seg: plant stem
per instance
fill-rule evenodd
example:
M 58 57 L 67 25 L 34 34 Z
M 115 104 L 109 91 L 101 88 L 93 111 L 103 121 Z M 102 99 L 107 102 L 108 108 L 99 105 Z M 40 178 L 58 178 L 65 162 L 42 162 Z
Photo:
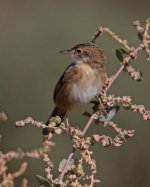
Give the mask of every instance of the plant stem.
M 68 166 L 73 156 L 76 149 L 72 149 L 74 150 L 70 153 L 66 162 L 61 173 L 59 177 L 62 182 L 64 177 L 64 176 L 68 169 Z

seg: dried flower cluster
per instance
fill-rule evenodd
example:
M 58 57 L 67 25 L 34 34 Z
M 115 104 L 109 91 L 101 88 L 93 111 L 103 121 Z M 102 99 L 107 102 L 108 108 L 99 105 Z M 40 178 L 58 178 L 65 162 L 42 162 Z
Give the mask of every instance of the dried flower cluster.
M 16 151 L 10 151 L 6 153 L 0 152 L 0 186 L 3 187 L 9 187 L 7 186 L 13 187 L 15 184 L 14 180 L 19 177 L 25 172 L 27 167 L 27 163 L 25 162 L 23 162 L 18 170 L 19 171 L 13 172 L 15 173 L 11 173 L 8 171 L 8 167 L 7 165 L 9 161 L 16 159 L 21 159 L 25 157 L 34 158 L 40 158 L 43 153 L 43 149 L 41 148 L 28 152 L 24 152 L 20 150 Z M 27 181 L 25 178 L 22 182 L 22 187 L 27 187 Z
M 81 157 L 80 159 L 76 159 L 69 168 L 67 168 L 69 172 L 68 173 L 66 177 L 66 184 L 68 184 L 75 187 L 76 186 L 82 186 L 82 183 L 79 183 L 84 181 L 84 185 L 86 185 L 86 181 L 87 181 L 87 185 L 88 187 L 88 183 L 95 185 L 93 184 L 100 181 L 98 180 L 95 179 L 96 170 L 97 172 L 96 166 L 96 162 L 92 157 L 93 152 L 91 151 L 90 150 L 90 146 L 93 145 L 94 141 L 93 143 L 92 138 L 88 137 L 84 138 L 83 136 L 83 132 L 80 129 L 71 127 L 70 132 L 70 136 L 72 140 L 72 144 L 73 150 L 74 151 L 79 148 Z M 84 169 L 84 163 L 88 165 L 90 170 L 90 173 L 88 170 L 88 174 Z M 64 182 L 64 174 L 66 173 L 61 173 L 60 177 Z M 63 169 L 62 171 L 64 171 Z
M 106 121 L 102 124 L 106 127 L 109 126 L 113 128 L 116 131 L 117 135 L 113 138 L 109 136 L 105 135 L 94 134 L 92 137 L 94 141 L 99 142 L 103 145 L 102 146 L 106 147 L 111 146 L 119 147 L 120 146 L 125 142 L 126 142 L 127 139 L 133 136 L 134 136 L 134 134 L 135 130 L 127 130 L 120 128 L 117 127 L 117 124 L 113 123 L 115 122 L 110 121 Z
M 13 187 L 15 184 L 15 179 L 16 179 L 22 175 L 26 171 L 27 167 L 27 163 L 25 162 L 23 162 L 17 172 L 11 173 L 8 170 L 8 165 L 7 167 L 8 162 L 9 162 L 15 159 L 21 159 L 25 158 L 25 157 L 38 159 L 42 157 L 45 158 L 45 154 L 49 152 L 54 145 L 49 139 L 45 139 L 43 142 L 43 147 L 37 149 L 33 149 L 32 151 L 25 152 L 20 149 L 19 149 L 16 151 L 11 151 L 4 153 L 0 151 L 0 187 Z M 45 125 L 39 122 L 35 121 L 31 118 L 27 118 L 26 120 L 22 121 L 16 123 L 16 127 L 22 127 L 29 124 L 33 124 L 38 127 L 45 127 Z M 23 179 L 22 183 L 22 187 L 26 187 L 28 186 L 28 182 L 27 179 Z
M 97 96 L 98 101 L 92 103 L 94 104 L 92 114 L 86 112 L 85 115 L 90 118 L 82 131 L 78 128 L 68 126 L 68 117 L 66 123 L 62 123 L 60 118 L 57 116 L 52 118 L 48 126 L 47 126 L 41 122 L 36 121 L 31 118 L 30 117 L 24 120 L 16 122 L 16 127 L 23 127 L 27 125 L 33 125 L 38 127 L 43 128 L 47 127 L 49 131 L 48 135 L 43 136 L 43 143 L 41 148 L 33 150 L 34 151 L 24 153 L 23 151 L 11 151 L 5 154 L 0 151 L 0 175 L 2 179 L 0 182 L 1 187 L 14 186 L 14 179 L 20 176 L 25 170 L 27 166 L 26 163 L 23 163 L 18 171 L 12 174 L 8 174 L 7 162 L 13 159 L 17 159 L 27 157 L 38 158 L 42 157 L 45 164 L 45 168 L 46 178 L 41 176 L 37 175 L 37 179 L 39 182 L 40 186 L 48 186 L 52 187 L 59 186 L 64 187 L 68 186 L 77 187 L 93 187 L 95 184 L 100 182 L 100 180 L 94 179 L 97 171 L 96 162 L 93 158 L 93 153 L 90 148 L 96 143 L 100 142 L 102 146 L 106 147 L 113 146 L 118 147 L 122 145 L 129 138 L 134 136 L 135 130 L 126 130 L 119 127 L 116 123 L 112 121 L 114 117 L 119 110 L 120 107 L 141 114 L 144 120 L 150 120 L 150 111 L 146 109 L 143 105 L 139 105 L 133 104 L 130 96 L 123 96 L 123 97 L 111 95 L 107 95 L 107 90 L 111 87 L 113 83 L 118 77 L 122 71 L 125 71 L 133 80 L 138 81 L 142 81 L 142 73 L 131 66 L 131 62 L 136 59 L 139 51 L 144 50 L 148 56 L 147 60 L 150 60 L 150 51 L 149 47 L 150 39 L 149 31 L 150 23 L 150 19 L 147 19 L 144 27 L 142 27 L 139 21 L 135 21 L 133 24 L 137 30 L 140 42 L 137 47 L 130 47 L 127 40 L 123 40 L 108 28 L 103 27 L 99 27 L 93 38 L 91 42 L 95 43 L 96 39 L 106 32 L 114 39 L 122 45 L 125 49 L 120 48 L 116 50 L 116 55 L 120 63 L 120 67 L 115 74 L 106 81 L 102 92 L 98 98 Z M 55 179 L 53 175 L 53 170 L 54 164 L 50 158 L 49 153 L 52 149 L 55 144 L 52 141 L 52 137 L 56 134 L 62 135 L 62 131 L 66 133 L 70 136 L 70 141 L 72 141 L 72 150 L 67 159 L 63 159 L 60 163 L 58 170 L 59 174 Z M 112 137 L 102 134 L 93 134 L 87 137 L 85 135 L 92 123 L 93 122 L 102 125 L 106 128 L 109 127 L 115 131 L 116 135 Z M 77 149 L 80 153 L 79 158 L 72 159 Z M 27 187 L 27 181 L 25 178 L 22 182 L 22 187 Z M 0 112 L 0 119 L 4 120 L 4 115 Z M 62 124 L 58 127 L 56 125 L 61 123 Z M 88 166 L 89 170 L 86 169 L 85 166 Z
M 81 130 L 77 128 L 69 127 L 69 131 L 67 126 L 63 123 L 61 123 L 60 127 L 56 127 L 56 122 L 60 122 L 60 118 L 57 116 L 53 118 L 52 117 L 50 123 L 48 127 L 49 128 L 50 132 L 47 136 L 43 136 L 43 143 L 42 154 L 43 160 L 45 164 L 45 168 L 46 176 L 49 181 L 39 176 L 38 175 L 38 179 L 43 185 L 43 180 L 45 182 L 44 183 L 48 183 L 51 185 L 68 185 L 76 187 L 77 186 L 84 186 L 80 183 L 87 181 L 90 184 L 95 185 L 93 184 L 100 181 L 93 178 L 96 173 L 96 162 L 91 156 L 93 152 L 89 150 L 90 146 L 94 143 L 93 139 L 89 137 L 85 138 L 83 138 L 83 134 Z M 60 134 L 64 131 L 69 132 L 71 140 L 72 140 L 73 152 L 78 148 L 81 152 L 81 158 L 69 163 L 69 165 L 67 165 L 68 174 L 66 176 L 64 172 L 63 173 L 64 165 L 67 163 L 61 161 L 59 169 L 60 174 L 61 175 L 54 179 L 52 173 L 53 163 L 50 159 L 48 154 L 51 149 L 54 145 L 51 140 L 51 139 L 54 134 L 55 133 Z M 32 125 L 43 128 L 47 127 L 43 124 L 34 120 L 31 118 L 27 118 L 27 119 L 16 122 L 16 126 L 18 127 L 22 127 L 28 125 Z M 83 163 L 84 163 L 88 164 L 90 169 L 91 169 L 91 174 L 87 174 L 84 170 Z
M 144 120 L 150 120 L 150 110 L 146 110 L 145 107 L 146 106 L 140 105 L 132 104 L 132 101 L 131 96 L 116 97 L 113 95 L 106 96 L 106 94 L 102 94 L 101 97 L 102 102 L 107 106 L 115 106 L 117 104 L 121 105 L 126 109 L 130 110 L 134 112 L 139 112 L 142 116 Z

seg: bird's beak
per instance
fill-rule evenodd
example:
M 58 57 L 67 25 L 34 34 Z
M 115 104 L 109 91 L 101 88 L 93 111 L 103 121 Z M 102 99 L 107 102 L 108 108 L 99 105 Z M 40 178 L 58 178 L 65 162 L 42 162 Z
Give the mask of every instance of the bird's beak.
M 64 50 L 60 51 L 60 53 L 65 54 L 70 54 L 70 50 Z

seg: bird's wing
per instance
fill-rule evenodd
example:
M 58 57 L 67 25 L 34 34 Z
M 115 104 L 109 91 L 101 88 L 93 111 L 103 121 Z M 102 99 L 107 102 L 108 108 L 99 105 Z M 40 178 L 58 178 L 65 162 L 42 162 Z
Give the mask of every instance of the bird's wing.
M 59 79 L 55 87 L 54 92 L 53 99 L 55 100 L 56 97 L 59 92 L 61 92 L 61 90 L 67 85 L 65 84 L 72 80 L 72 75 L 71 71 L 72 73 L 72 68 L 75 69 L 73 67 L 77 64 L 73 63 L 71 64 L 66 68 L 64 72 Z

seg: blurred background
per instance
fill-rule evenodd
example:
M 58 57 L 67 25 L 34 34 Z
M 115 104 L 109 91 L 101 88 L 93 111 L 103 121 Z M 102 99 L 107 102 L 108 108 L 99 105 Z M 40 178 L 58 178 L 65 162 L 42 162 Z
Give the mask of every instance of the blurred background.
M 32 126 L 19 129 L 15 128 L 15 122 L 30 116 L 36 120 L 45 122 L 53 108 L 53 91 L 56 83 L 59 77 L 67 65 L 71 62 L 70 58 L 59 53 L 60 50 L 67 49 L 78 43 L 89 41 L 99 26 L 105 26 L 110 28 L 121 37 L 128 40 L 130 46 L 138 46 L 137 32 L 131 23 L 138 19 L 144 24 L 144 20 L 150 16 L 149 8 L 150 4 L 150 0 L 136 1 L 123 1 L 117 0 L 113 1 L 103 0 L 88 0 L 78 1 L 62 0 L 64 1 L 40 0 L 1 0 L 0 3 L 0 102 L 0 111 L 4 111 L 8 116 L 8 121 L 4 122 L 0 125 L 0 133 L 2 136 L 1 151 L 5 152 L 19 148 L 25 151 L 41 146 L 42 139 L 41 130 Z M 94 153 L 93 157 L 96 159 L 98 171 L 97 178 L 101 179 L 101 184 L 96 186 L 109 187 L 107 186 L 116 187 L 150 187 L 150 150 L 149 146 L 150 138 L 150 122 L 144 121 L 140 115 L 121 109 L 114 119 L 122 128 L 136 130 L 135 136 L 127 141 L 124 145 L 118 148 L 104 148 L 99 144 L 94 145 L 93 149 Z M 150 73 L 149 75 L 150 64 L 146 62 L 146 56 L 144 52 L 140 52 L 138 58 L 132 65 L 143 72 L 143 82 L 134 82 L 124 71 L 111 88 L 109 93 L 113 93 L 117 96 L 130 95 L 133 97 L 133 102 L 137 104 L 144 104 L 146 108 L 150 108 Z M 105 34 L 102 38 L 97 40 L 97 44 L 103 49 L 107 57 L 107 72 L 109 76 L 114 74 L 119 66 L 119 62 L 115 56 L 115 49 L 123 46 L 121 46 Z M 67 156 L 71 149 L 69 138 L 65 135 L 54 137 L 56 145 L 50 156 L 56 164 L 54 176 L 57 176 L 57 167 L 60 160 Z M 39 186 L 34 176 L 37 174 L 45 176 L 44 167 L 42 160 L 26 159 L 29 163 L 27 172 L 22 176 L 28 178 L 30 187 Z M 82 130 L 87 120 L 79 111 L 70 115 L 70 123 L 75 126 L 79 126 Z M 93 125 L 89 133 L 113 134 L 110 130 L 97 126 Z M 10 172 L 17 170 L 21 161 L 14 161 L 9 163 Z M 19 187 L 22 177 L 17 182 L 17 186 Z M 85 109 L 88 111 L 89 107 Z

